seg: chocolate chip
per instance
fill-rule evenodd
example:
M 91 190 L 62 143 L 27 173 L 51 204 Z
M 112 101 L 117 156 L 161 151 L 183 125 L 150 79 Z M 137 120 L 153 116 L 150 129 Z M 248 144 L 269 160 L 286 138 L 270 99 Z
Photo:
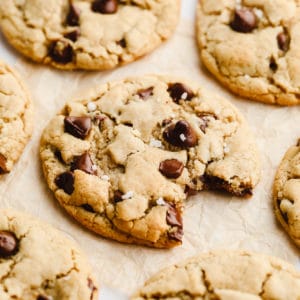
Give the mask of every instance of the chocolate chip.
M 94 284 L 92 280 L 89 278 L 88 279 L 88 286 L 91 291 L 91 295 L 90 300 L 93 300 L 95 292 L 97 291 L 97 289 Z
M 64 190 L 64 192 L 70 195 L 73 193 L 74 189 L 74 174 L 71 172 L 65 172 L 63 173 L 62 173 L 55 178 L 55 183 L 58 187 L 59 188 Z
M 80 35 L 80 30 L 78 29 L 76 29 L 72 31 L 65 34 L 64 37 L 74 42 L 76 42 L 78 39 Z
M 67 25 L 74 26 L 78 26 L 79 24 L 80 11 L 77 7 L 72 4 L 70 4 L 69 12 L 68 12 L 66 20 Z
M 170 85 L 169 86 L 168 91 L 172 99 L 177 103 L 182 99 L 185 100 L 190 100 L 195 96 L 193 92 L 190 88 L 185 85 L 181 83 L 175 83 Z
M 18 248 L 18 241 L 14 233 L 13 233 L 9 231 L 0 231 L 0 258 L 3 258 L 8 257 L 13 255 L 17 252 Z
M 86 152 L 80 156 L 75 158 L 71 165 L 71 171 L 73 171 L 77 169 L 87 173 L 89 174 L 96 175 L 97 173 L 97 169 L 93 168 L 94 164 L 88 152 Z
M 196 133 L 188 122 L 184 120 L 180 120 L 175 124 L 173 124 L 166 128 L 163 133 L 163 136 L 166 141 L 172 145 L 183 148 L 192 147 L 194 147 L 197 143 L 198 139 Z
M 35 300 L 50 300 L 50 298 L 46 296 L 42 295 L 38 295 L 37 299 Z
M 114 192 L 114 196 L 113 199 L 115 203 L 117 203 L 123 201 L 122 197 L 123 195 L 124 194 L 120 191 L 118 190 Z
M 59 150 L 55 150 L 54 154 L 57 159 L 61 162 L 64 163 L 61 153 Z
M 208 189 L 219 190 L 224 190 L 238 197 L 248 197 L 252 196 L 252 188 L 248 186 L 245 186 L 241 184 L 238 188 L 234 188 L 231 184 L 223 179 L 216 177 L 216 176 L 204 174 L 200 178 L 204 185 L 204 188 Z
M 159 166 L 159 170 L 162 174 L 168 178 L 173 179 L 179 178 L 182 173 L 184 168 L 184 164 L 176 159 L 168 159 L 163 161 L 162 161 Z
M 175 204 L 171 203 L 168 202 L 168 209 L 166 217 L 167 224 L 171 226 L 176 226 L 182 228 L 182 219 L 180 210 L 176 208 Z
M 275 72 L 278 68 L 278 66 L 274 58 L 275 57 L 271 57 L 269 65 L 270 69 Z
M 233 20 L 230 25 L 232 29 L 238 32 L 244 33 L 248 33 L 253 31 L 257 26 L 257 19 L 255 14 L 251 9 L 245 8 L 235 9 Z
M 279 49 L 286 52 L 287 51 L 288 51 L 290 43 L 290 39 L 289 35 L 285 32 L 282 32 L 277 35 L 277 42 Z
M 162 125 L 163 127 L 171 123 L 172 121 L 172 120 L 170 117 L 169 119 L 165 119 L 162 121 Z
M 92 206 L 88 204 L 84 204 L 80 206 L 82 207 L 82 208 L 87 211 L 92 213 L 96 213 L 95 212 Z
M 88 135 L 91 129 L 92 124 L 91 119 L 90 117 L 81 117 L 67 116 L 69 117 L 65 117 L 64 121 L 65 131 L 78 138 L 83 139 Z
M 7 161 L 6 157 L 2 154 L 0 152 L 0 174 L 4 174 L 9 172 L 6 165 Z
M 122 48 L 126 48 L 127 47 L 127 43 L 125 38 L 123 38 L 116 43 L 122 47 Z
M 113 14 L 117 12 L 118 8 L 118 1 L 116 0 L 94 0 L 96 1 L 92 2 L 92 9 L 94 12 L 98 12 L 104 14 Z
M 168 232 L 168 235 L 169 239 L 175 240 L 181 242 L 182 242 L 183 234 L 183 229 L 178 227 L 177 227 L 175 231 Z
M 50 46 L 49 51 L 49 55 L 52 59 L 54 61 L 58 63 L 65 64 L 66 64 L 73 61 L 73 49 L 69 42 L 62 40 L 57 40 L 59 41 L 54 41 Z
M 141 99 L 146 100 L 153 95 L 153 91 L 154 87 L 150 87 L 148 88 L 139 90 L 137 93 L 137 94 Z
M 183 228 L 182 222 L 181 211 L 177 208 L 176 208 L 175 204 L 171 203 L 167 203 L 168 207 L 167 215 L 166 216 L 166 220 L 167 224 L 176 228 L 171 228 L 173 229 L 169 232 L 168 233 L 169 238 L 175 240 L 182 242 L 181 241 L 183 236 L 183 232 L 182 228 Z
M 197 190 L 194 189 L 189 187 L 190 186 L 186 185 L 185 188 L 184 192 L 188 195 L 186 196 L 192 196 L 197 194 Z

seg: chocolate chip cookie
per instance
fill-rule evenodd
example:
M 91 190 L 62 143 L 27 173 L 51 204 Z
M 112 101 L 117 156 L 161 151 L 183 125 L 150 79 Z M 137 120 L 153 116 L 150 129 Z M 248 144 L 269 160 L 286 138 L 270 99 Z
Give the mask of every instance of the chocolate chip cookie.
M 65 299 L 80 300 L 96 300 L 98 292 L 96 284 L 91 273 L 91 269 L 86 259 L 75 243 L 69 239 L 62 233 L 52 227 L 37 220 L 30 216 L 15 211 L 0 209 L 0 300 L 7 300 L 13 299 L 20 300 L 61 300 Z
M 5 174 L 11 171 L 15 163 L 19 158 L 32 133 L 33 125 L 33 109 L 31 100 L 26 88 L 17 74 L 8 66 L 4 62 L 0 61 L 0 174 Z
M 82 69 L 97 70 L 110 69 L 122 64 L 129 63 L 150 52 L 171 36 L 179 19 L 180 0 L 155 0 L 151 1 L 143 0 L 50 0 L 46 2 L 42 0 L 28 0 L 24 1 L 10 0 L 0 0 L 0 25 L 4 34 L 9 42 L 22 54 L 39 63 L 49 64 L 60 69 Z
M 277 172 L 274 184 L 274 191 L 273 195 L 275 212 L 278 220 L 296 244 L 296 245 L 300 247 L 300 174 L 300 141 L 298 141 L 297 145 L 291 147 L 287 152 L 282 160 Z
M 68 103 L 64 108 L 49 124 L 42 135 L 40 151 L 44 173 L 49 186 L 62 206 L 75 218 L 85 226 L 103 236 L 124 242 L 142 244 L 157 247 L 171 247 L 181 244 L 183 232 L 182 217 L 183 202 L 189 194 L 206 189 L 221 189 L 240 197 L 249 197 L 260 176 L 260 168 L 257 150 L 251 133 L 243 117 L 229 102 L 200 88 L 194 84 L 166 77 L 146 76 L 139 78 L 133 78 L 98 86 L 84 97 Z
M 193 258 L 166 269 L 151 278 L 137 294 L 131 300 L 154 299 L 200 299 L 213 300 L 217 299 L 224 300 L 258 300 L 262 299 L 291 300 L 298 300 L 300 296 L 300 273 L 296 271 L 293 267 L 286 262 L 274 257 L 241 251 L 237 252 L 221 252 L 213 252 L 206 254 L 202 254 Z
M 300 78 L 298 70 L 300 63 L 298 57 L 300 41 L 299 33 L 300 19 L 300 1 L 290 0 L 286 1 L 278 0 L 246 0 L 232 1 L 199 0 L 198 9 L 197 34 L 201 57 L 203 62 L 208 69 L 219 81 L 236 94 L 261 102 L 284 105 L 294 105 L 300 103 Z

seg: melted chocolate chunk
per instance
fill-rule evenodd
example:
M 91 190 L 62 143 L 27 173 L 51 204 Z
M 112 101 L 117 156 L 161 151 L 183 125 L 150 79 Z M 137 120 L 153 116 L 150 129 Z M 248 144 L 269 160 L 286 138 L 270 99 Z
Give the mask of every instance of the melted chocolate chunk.
M 180 99 L 186 100 L 190 100 L 195 96 L 193 92 L 190 88 L 185 85 L 181 83 L 175 83 L 170 85 L 169 86 L 168 91 L 171 97 L 174 101 L 174 102 L 178 103 Z
M 55 180 L 55 185 L 56 183 L 57 187 L 64 190 L 64 192 L 70 195 L 73 193 L 74 189 L 74 174 L 71 172 L 64 172 L 57 176 Z
M 175 231 L 168 232 L 168 235 L 169 239 L 176 240 L 174 241 L 182 242 L 183 234 L 183 229 L 178 227 L 177 227 Z
M 39 295 L 36 300 L 49 300 L 51 299 L 47 296 L 43 295 Z
M 192 196 L 197 194 L 197 190 L 191 188 L 187 185 L 186 184 L 184 192 L 188 195 L 186 196 Z
M 14 255 L 18 250 L 18 241 L 14 233 L 9 231 L 0 231 L 0 258 L 5 258 Z
M 233 20 L 230 25 L 232 29 L 238 32 L 245 33 L 249 33 L 253 31 L 257 26 L 257 19 L 255 14 L 251 9 L 245 8 L 235 9 L 234 17 Z
M 92 206 L 88 204 L 84 204 L 80 206 L 82 207 L 82 208 L 87 211 L 92 213 L 96 213 L 95 212 Z
M 70 4 L 69 12 L 68 12 L 66 20 L 66 24 L 70 26 L 78 26 L 79 24 L 80 11 L 77 7 L 72 4 Z
M 85 172 L 89 174 L 95 175 L 97 174 L 97 170 L 93 168 L 94 165 L 92 160 L 88 152 L 86 152 L 80 156 L 75 158 L 71 165 L 71 171 L 73 171 L 77 169 Z
M 83 139 L 88 135 L 91 129 L 92 124 L 91 119 L 90 117 L 78 117 L 68 116 L 70 117 L 65 117 L 64 121 L 65 131 L 78 138 Z
M 175 226 L 181 228 L 182 228 L 182 219 L 180 210 L 176 208 L 175 204 L 171 203 L 168 203 L 168 209 L 166 218 L 167 224 L 171 226 Z
M 173 124 L 166 128 L 163 133 L 163 137 L 166 141 L 172 145 L 182 148 L 194 147 L 197 143 L 198 139 L 196 133 L 188 122 L 184 120 L 180 120 L 175 124 Z
M 6 165 L 7 161 L 6 157 L 2 154 L 0 152 L 0 174 L 4 174 L 9 172 Z
M 137 94 L 141 99 L 146 100 L 153 95 L 153 91 L 154 87 L 150 87 L 146 89 L 142 89 L 137 92 Z
M 73 61 L 73 49 L 69 42 L 62 40 L 57 40 L 59 41 L 54 41 L 50 46 L 49 51 L 49 55 L 52 59 L 54 61 L 58 63 L 65 64 L 66 64 Z
M 72 31 L 65 34 L 64 37 L 74 42 L 76 42 L 78 39 L 80 35 L 80 30 L 78 29 L 76 29 Z
M 96 12 L 104 14 L 113 14 L 117 12 L 118 8 L 118 1 L 116 0 L 96 0 L 92 2 L 92 9 L 95 13 Z
M 287 32 L 282 32 L 277 35 L 277 42 L 279 49 L 285 52 L 288 51 L 290 43 L 290 38 Z
M 183 233 L 183 226 L 182 222 L 181 211 L 177 208 L 176 208 L 175 204 L 171 203 L 168 203 L 168 209 L 166 217 L 167 224 L 173 227 L 171 231 L 167 233 L 169 238 L 180 242 L 182 241 Z
M 278 68 L 278 66 L 274 58 L 275 57 L 271 57 L 269 66 L 272 71 L 275 72 Z
M 59 150 L 55 150 L 54 154 L 57 159 L 62 163 L 64 163 L 64 161 L 62 157 L 61 152 Z
M 113 199 L 115 203 L 117 203 L 123 201 L 122 197 L 123 195 L 124 194 L 120 191 L 118 190 L 114 192 L 114 196 Z
M 179 177 L 182 174 L 184 167 L 183 163 L 179 161 L 176 159 L 168 159 L 166 160 L 161 162 L 159 166 L 159 171 L 166 177 L 171 179 L 175 179 Z
M 125 38 L 122 39 L 116 43 L 119 45 L 123 48 L 126 48 L 127 47 L 127 43 Z
M 208 189 L 217 190 L 224 190 L 238 197 L 248 197 L 252 196 L 252 188 L 240 185 L 239 189 L 234 189 L 230 183 L 225 181 L 224 179 L 219 178 L 215 176 L 205 174 L 200 178 L 204 185 L 204 188 Z

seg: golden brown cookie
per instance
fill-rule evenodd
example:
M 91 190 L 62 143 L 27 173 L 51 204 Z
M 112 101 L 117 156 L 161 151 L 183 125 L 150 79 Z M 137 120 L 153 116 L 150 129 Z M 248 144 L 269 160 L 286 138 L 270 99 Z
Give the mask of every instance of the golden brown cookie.
M 257 149 L 247 123 L 238 111 L 227 101 L 201 88 L 195 84 L 168 77 L 147 76 L 138 78 L 131 78 L 98 86 L 84 97 L 68 103 L 46 128 L 42 136 L 40 152 L 44 173 L 49 186 L 62 206 L 75 218 L 90 229 L 100 234 L 123 242 L 143 244 L 156 247 L 171 247 L 181 244 L 183 232 L 182 217 L 183 204 L 188 194 L 205 189 L 221 189 L 238 196 L 250 196 L 260 177 L 260 167 Z

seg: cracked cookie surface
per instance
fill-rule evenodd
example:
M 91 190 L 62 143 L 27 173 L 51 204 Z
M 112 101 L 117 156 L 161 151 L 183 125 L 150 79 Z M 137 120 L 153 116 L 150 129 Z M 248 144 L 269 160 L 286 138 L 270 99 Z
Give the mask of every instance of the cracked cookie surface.
M 138 78 L 130 78 L 122 81 L 104 84 L 93 89 L 83 97 L 68 103 L 44 130 L 41 141 L 40 153 L 44 172 L 48 185 L 62 206 L 74 217 L 85 226 L 101 235 L 123 242 L 134 243 L 167 248 L 181 244 L 183 232 L 182 217 L 183 204 L 188 194 L 205 189 L 223 189 L 237 196 L 250 196 L 260 177 L 260 167 L 256 145 L 246 122 L 239 112 L 228 102 L 192 83 L 163 76 L 146 76 Z
M 139 290 L 132 300 L 152 299 L 187 300 L 197 299 L 216 300 L 253 300 L 270 299 L 283 300 L 287 299 L 292 300 L 297 300 L 300 296 L 300 274 L 290 265 L 286 262 L 274 257 L 241 251 L 237 252 L 228 252 L 213 252 L 206 254 L 202 254 L 193 258 L 166 269 L 156 275 L 146 282 L 143 288 Z
M 14 211 L 0 209 L 0 296 L 1 300 L 9 300 L 13 299 L 20 300 L 97 300 L 97 288 L 93 277 L 91 273 L 91 269 L 85 257 L 76 244 L 59 231 L 47 224 L 41 222 L 28 215 Z
M 239 1 L 233 0 L 199 0 L 198 9 L 197 32 L 200 54 L 203 62 L 210 72 L 222 83 L 233 92 L 256 101 L 282 105 L 294 105 L 300 103 L 300 78 L 298 70 L 300 64 L 298 50 L 300 43 L 299 31 L 300 23 L 300 0 L 243 0 Z
M 9 173 L 12 169 L 14 164 L 19 158 L 32 133 L 33 125 L 33 109 L 31 100 L 26 88 L 17 74 L 7 65 L 4 62 L 0 61 L 0 174 Z
M 275 214 L 283 227 L 294 241 L 299 248 L 300 246 L 300 173 L 300 144 L 298 140 L 297 145 L 291 147 L 286 153 L 279 166 L 275 177 L 273 195 Z
M 179 19 L 180 5 L 180 0 L 76 0 L 72 1 L 66 0 L 50 0 L 46 2 L 42 0 L 0 0 L 0 25 L 6 38 L 16 49 L 29 58 L 39 63 L 49 64 L 55 67 L 63 69 L 82 69 L 99 70 L 110 69 L 122 64 L 128 63 L 150 52 L 171 36 Z

